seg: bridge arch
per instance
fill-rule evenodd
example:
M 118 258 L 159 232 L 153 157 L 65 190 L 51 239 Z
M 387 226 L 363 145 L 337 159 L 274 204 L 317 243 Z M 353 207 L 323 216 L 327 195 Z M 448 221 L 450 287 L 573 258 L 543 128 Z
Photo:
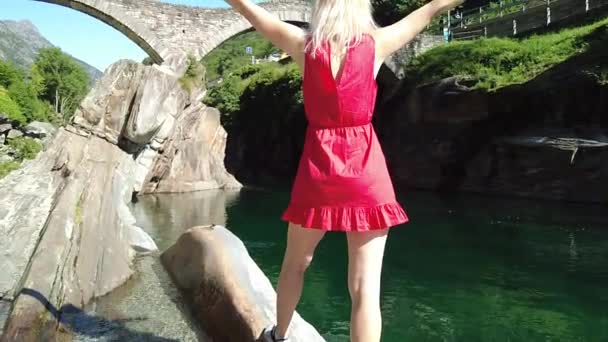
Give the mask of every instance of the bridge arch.
M 173 53 L 181 52 L 201 58 L 227 39 L 241 32 L 251 29 L 251 25 L 239 14 L 230 8 L 206 8 L 171 4 L 153 0 L 34 0 L 67 7 L 91 16 L 109 25 L 125 35 L 143 49 L 152 59 L 155 63 L 160 64 Z M 260 4 L 283 21 L 299 22 L 304 23 L 309 21 L 310 5 L 307 0 L 273 0 Z

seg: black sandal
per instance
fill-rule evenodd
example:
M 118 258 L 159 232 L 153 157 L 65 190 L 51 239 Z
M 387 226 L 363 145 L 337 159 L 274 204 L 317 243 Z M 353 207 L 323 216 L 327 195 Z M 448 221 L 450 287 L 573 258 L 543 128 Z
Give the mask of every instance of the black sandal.
M 276 325 L 273 325 L 271 329 L 270 330 L 266 329 L 264 330 L 267 331 L 269 336 L 272 340 L 272 342 L 281 342 L 288 341 L 288 339 L 287 337 L 281 338 L 277 338 L 276 335 Z

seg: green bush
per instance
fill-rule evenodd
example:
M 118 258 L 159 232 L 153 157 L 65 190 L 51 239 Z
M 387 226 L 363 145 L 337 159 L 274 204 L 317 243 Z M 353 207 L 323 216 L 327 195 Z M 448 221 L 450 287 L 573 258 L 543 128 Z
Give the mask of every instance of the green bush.
M 77 107 L 85 96 L 90 88 L 90 79 L 84 68 L 68 55 L 57 48 L 43 48 L 39 50 L 35 63 L 37 74 L 41 79 L 40 81 L 39 98 L 53 104 L 59 113 L 61 113 L 64 121 L 68 121 L 73 115 Z
M 592 32 L 608 25 L 608 18 L 593 24 L 573 29 L 566 29 L 559 32 L 535 36 L 520 40 L 507 38 L 492 38 L 469 41 L 458 41 L 436 47 L 413 59 L 406 69 L 406 77 L 417 83 L 424 83 L 451 76 L 457 76 L 476 80 L 475 87 L 484 89 L 493 90 L 512 84 L 523 83 L 537 76 L 551 67 L 587 50 Z M 608 35 L 605 35 L 603 46 L 608 48 Z
M 23 80 L 25 76 L 23 72 L 15 66 L 13 64 L 0 60 L 0 86 L 6 88 L 7 88 L 13 83 L 18 80 Z
M 10 119 L 18 122 L 23 125 L 26 124 L 27 120 L 25 116 L 24 116 L 18 103 L 13 100 L 9 95 L 8 91 L 0 85 L 0 112 L 7 114 Z
M 29 159 L 34 159 L 38 153 L 42 150 L 42 145 L 35 140 L 29 137 L 24 137 L 22 136 L 8 141 L 9 146 L 16 150 L 16 154 L 15 158 L 18 160 Z
M 221 112 L 223 116 L 229 115 L 239 110 L 240 108 L 240 96 L 242 92 L 240 81 L 237 77 L 232 76 L 227 78 L 219 85 L 209 90 L 203 102 L 209 106 L 217 108 Z
M 301 73 L 296 64 L 290 64 L 284 67 L 265 68 L 249 77 L 247 82 L 243 87 L 242 93 L 240 97 L 242 115 L 247 115 L 248 117 L 257 116 L 256 120 L 260 120 L 264 121 L 278 118 L 280 120 L 289 114 L 299 110 L 303 103 L 301 87 Z M 261 117 L 264 112 L 267 118 Z
M 18 169 L 20 167 L 20 163 L 13 161 L 10 161 L 6 162 L 0 162 L 0 179 L 4 178 L 7 175 L 14 170 Z
M 0 101 L 0 110 L 9 113 L 12 118 L 23 124 L 30 121 L 43 121 L 57 124 L 61 123 L 61 119 L 55 112 L 49 103 L 41 99 L 42 94 L 46 88 L 45 84 L 46 80 L 42 74 L 37 64 L 33 64 L 28 71 L 20 69 L 14 65 L 4 61 L 0 61 L 0 88 L 2 88 L 0 96 L 5 99 Z
M 297 66 L 292 63 L 284 66 L 274 63 L 263 63 L 265 64 L 247 65 L 235 71 L 219 85 L 209 90 L 204 101 L 207 105 L 217 108 L 222 114 L 222 123 L 228 127 L 241 121 L 238 117 L 253 116 L 257 111 L 270 113 L 274 112 L 283 113 L 293 110 L 294 106 L 302 105 L 301 82 L 301 74 Z
M 190 91 L 196 87 L 202 87 L 204 80 L 205 72 L 205 68 L 202 61 L 197 61 L 196 58 L 190 55 L 188 58 L 188 66 L 184 74 L 179 81 L 182 86 L 186 91 Z

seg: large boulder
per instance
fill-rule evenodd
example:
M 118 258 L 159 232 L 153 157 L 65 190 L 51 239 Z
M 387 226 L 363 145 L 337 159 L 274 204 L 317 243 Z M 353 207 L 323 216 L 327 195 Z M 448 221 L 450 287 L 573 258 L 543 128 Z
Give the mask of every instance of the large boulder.
M 226 146 L 227 134 L 220 122 L 220 115 L 218 110 L 199 103 L 186 109 L 179 118 L 169 137 L 162 148 L 162 152 L 157 155 L 152 168 L 148 174 L 142 190 L 143 193 L 158 192 L 182 192 L 215 189 L 220 188 L 238 188 L 243 187 L 224 167 L 224 155 Z
M 12 129 L 10 130 L 9 130 L 7 135 L 6 138 L 9 139 L 14 139 L 20 137 L 24 135 L 23 132 L 20 131 L 16 129 Z
M 57 131 L 56 127 L 50 123 L 46 122 L 32 121 L 26 125 L 23 129 L 26 135 L 31 136 L 37 138 L 43 138 L 51 136 Z
M 141 146 L 147 144 L 158 131 L 165 121 L 178 116 L 186 106 L 188 96 L 179 83 L 179 77 L 157 66 L 145 66 L 137 62 L 126 60 L 122 60 L 113 64 L 106 70 L 105 74 L 83 101 L 75 114 L 74 123 L 111 142 L 116 144 L 123 138 L 136 145 Z
M 95 297 L 104 295 L 127 280 L 132 273 L 131 262 L 135 252 L 130 245 L 137 243 L 129 234 L 135 221 L 127 206 L 132 196 L 134 162 L 132 157 L 116 146 L 94 135 L 84 137 L 67 131 L 61 128 L 46 151 L 33 160 L 25 162 L 22 168 L 13 172 L 0 181 L 0 232 L 5 238 L 0 241 L 0 298 L 13 304 L 3 337 L 9 341 L 25 341 L 48 340 L 63 330 L 57 323 L 58 315 L 46 308 L 81 307 Z
M 76 112 L 73 120 L 74 124 L 86 129 L 94 134 L 104 138 L 113 143 L 117 144 L 122 133 L 122 131 L 131 109 L 132 102 L 146 69 L 142 64 L 128 60 L 121 60 L 108 67 L 103 76 L 95 85 L 95 86 L 82 102 Z
M 4 124 L 0 124 L 0 134 L 4 134 L 4 133 L 9 131 L 13 128 L 11 124 L 10 123 L 6 123 Z
M 198 98 L 205 90 L 196 88 L 187 93 L 180 84 L 179 77 L 174 68 L 180 71 L 187 65 L 187 58 L 177 54 L 171 65 L 145 66 L 135 62 L 125 60 L 115 63 L 107 69 L 103 77 L 81 104 L 75 115 L 70 131 L 83 136 L 93 134 L 105 139 L 131 154 L 136 161 L 134 191 L 138 193 L 161 192 L 184 192 L 222 188 L 238 188 L 243 186 L 224 168 L 224 157 L 226 142 L 226 133 L 220 123 L 218 111 L 203 105 Z
M 193 227 L 183 234 L 176 243 L 161 255 L 161 260 L 176 285 L 186 298 L 197 321 L 213 341 L 234 342 L 250 342 L 257 341 L 264 327 L 274 322 L 276 295 L 271 283 L 249 255 L 242 241 L 224 227 L 215 225 Z M 289 331 L 291 342 L 312 342 L 324 340 L 312 326 L 295 313 Z
M 168 117 L 178 117 L 186 106 L 188 95 L 181 86 L 177 77 L 166 73 L 156 66 L 150 66 L 145 68 L 144 75 L 139 83 L 130 113 L 123 134 L 125 138 L 132 142 L 140 145 L 144 145 L 150 141 Z

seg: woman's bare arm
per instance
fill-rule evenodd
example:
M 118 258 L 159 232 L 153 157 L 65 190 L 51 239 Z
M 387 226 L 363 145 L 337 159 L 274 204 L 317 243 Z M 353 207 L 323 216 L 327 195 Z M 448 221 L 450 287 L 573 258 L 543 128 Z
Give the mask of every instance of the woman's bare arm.
M 226 0 L 233 8 L 247 19 L 253 27 L 269 40 L 276 46 L 289 54 L 297 64 L 303 65 L 303 54 L 306 32 L 297 26 L 281 21 L 280 19 L 263 8 L 254 3 L 250 0 Z
M 401 20 L 391 25 L 380 28 L 374 33 L 374 37 L 377 42 L 376 53 L 379 59 L 383 60 L 409 42 L 431 22 L 432 18 L 450 9 L 455 7 L 464 2 L 463 0 L 434 0 L 419 8 Z

